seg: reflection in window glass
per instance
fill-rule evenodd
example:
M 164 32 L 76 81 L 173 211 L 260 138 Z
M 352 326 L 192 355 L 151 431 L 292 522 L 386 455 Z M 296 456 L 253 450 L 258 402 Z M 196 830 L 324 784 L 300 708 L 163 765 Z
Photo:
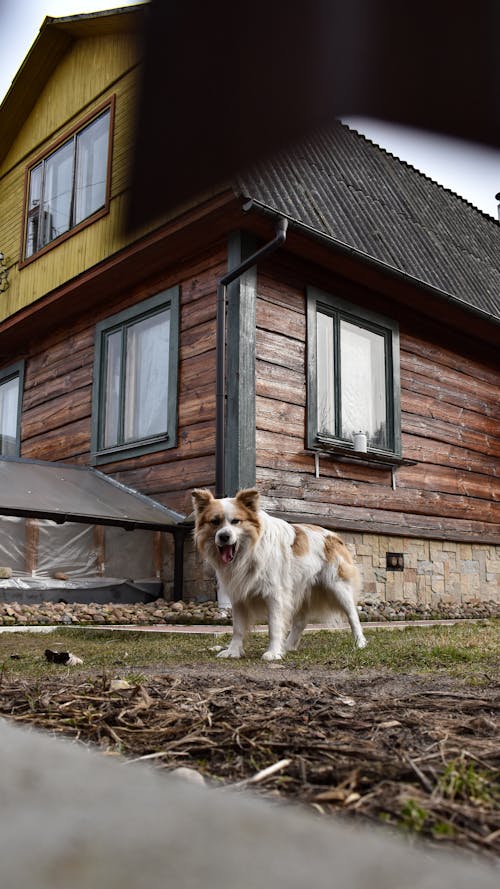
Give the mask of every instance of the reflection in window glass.
M 77 138 L 76 180 L 75 187 L 75 209 L 74 224 L 77 224 L 104 206 L 106 193 L 107 165 L 107 158 L 109 115 L 103 115 L 81 132 Z
M 48 158 L 45 164 L 42 209 L 39 222 L 39 234 L 38 243 L 39 249 L 67 231 L 70 226 L 70 217 L 72 190 L 73 153 L 73 143 L 69 142 Z
M 26 255 L 30 256 L 38 250 L 38 240 L 40 208 L 42 173 L 42 163 L 31 170 L 28 201 L 28 218 L 26 248 Z

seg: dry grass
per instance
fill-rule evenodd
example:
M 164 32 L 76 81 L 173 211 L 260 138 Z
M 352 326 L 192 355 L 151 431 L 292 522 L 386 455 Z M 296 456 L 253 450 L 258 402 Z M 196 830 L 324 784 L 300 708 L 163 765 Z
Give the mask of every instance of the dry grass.
M 273 799 L 306 805 L 317 817 L 332 815 L 370 820 L 441 845 L 455 845 L 493 859 L 500 851 L 500 842 L 498 624 L 487 624 L 369 632 L 370 646 L 362 652 L 355 652 L 348 634 L 313 633 L 306 636 L 302 650 L 276 665 L 266 665 L 258 660 L 266 642 L 260 634 L 253 637 L 248 658 L 240 662 L 216 661 L 211 648 L 221 637 L 60 631 L 49 636 L 0 635 L 3 663 L 0 691 L 0 714 L 20 724 L 27 724 L 95 746 L 106 754 L 150 761 L 160 771 L 187 764 L 219 785 L 252 784 L 257 792 Z M 44 648 L 69 648 L 84 659 L 83 668 L 69 668 L 45 663 Z M 117 689 L 113 680 L 124 676 L 129 684 Z M 276 770 L 263 776 L 259 772 L 275 765 Z

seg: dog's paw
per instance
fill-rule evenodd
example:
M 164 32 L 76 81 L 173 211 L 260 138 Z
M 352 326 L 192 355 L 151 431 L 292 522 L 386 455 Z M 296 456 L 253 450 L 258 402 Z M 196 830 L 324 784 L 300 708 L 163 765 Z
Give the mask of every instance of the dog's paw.
M 243 651 L 239 651 L 229 648 L 224 649 L 217 654 L 217 658 L 232 658 L 237 659 L 241 657 L 244 653 Z
M 262 656 L 262 660 L 263 659 L 267 661 L 272 661 L 281 660 L 282 658 L 282 654 L 278 652 L 275 652 L 271 650 L 267 650 Z
M 364 637 L 357 638 L 355 641 L 355 645 L 358 649 L 362 649 L 366 647 L 367 645 L 367 641 L 365 637 L 363 636 Z

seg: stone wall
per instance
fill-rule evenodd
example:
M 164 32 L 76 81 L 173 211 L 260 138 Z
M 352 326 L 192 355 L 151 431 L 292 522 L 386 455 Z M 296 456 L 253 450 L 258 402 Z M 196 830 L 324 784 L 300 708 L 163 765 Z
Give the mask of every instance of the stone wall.
M 440 603 L 465 603 L 473 601 L 500 601 L 500 546 L 474 544 L 343 532 L 342 536 L 355 556 L 363 576 L 363 589 L 362 598 L 372 598 L 383 601 L 400 601 L 430 606 Z M 386 556 L 387 552 L 404 554 L 404 570 L 386 570 Z

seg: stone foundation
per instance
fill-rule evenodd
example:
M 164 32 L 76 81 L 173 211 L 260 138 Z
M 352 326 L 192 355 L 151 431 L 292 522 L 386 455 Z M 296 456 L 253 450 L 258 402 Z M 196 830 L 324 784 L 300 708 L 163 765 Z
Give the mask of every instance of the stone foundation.
M 474 601 L 495 602 L 500 603 L 500 546 L 495 546 L 366 534 L 343 532 L 342 537 L 355 557 L 363 578 L 361 600 L 370 599 L 389 602 L 399 601 L 432 607 L 441 604 L 461 604 Z M 212 569 L 203 563 L 196 551 L 192 539 L 188 537 L 185 544 L 184 595 L 185 600 L 208 601 L 217 599 L 216 582 Z M 386 568 L 386 556 L 387 552 L 404 554 L 404 567 L 402 571 L 391 571 Z
M 371 597 L 384 601 L 407 601 L 411 603 L 431 606 L 438 603 L 463 603 L 471 601 L 500 601 L 500 547 L 492 545 L 467 544 L 450 541 L 427 540 L 345 532 L 341 535 L 355 557 L 363 576 L 363 598 Z M 386 563 L 386 553 L 402 553 L 404 558 L 404 569 L 400 571 L 387 570 Z

